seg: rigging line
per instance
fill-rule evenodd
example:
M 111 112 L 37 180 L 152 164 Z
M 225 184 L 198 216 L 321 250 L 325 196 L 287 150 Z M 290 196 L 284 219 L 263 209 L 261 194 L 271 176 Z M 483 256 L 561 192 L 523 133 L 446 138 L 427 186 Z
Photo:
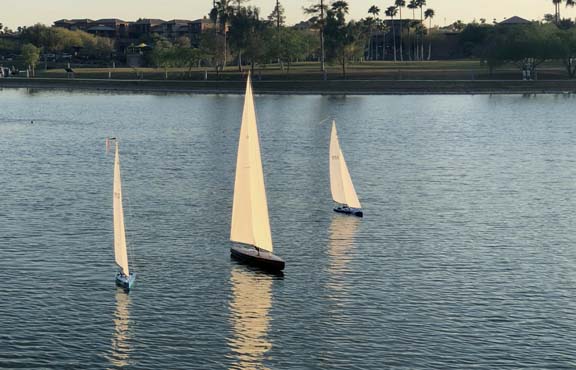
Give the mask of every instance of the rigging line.
M 326 117 L 326 118 L 322 120 L 317 123 L 318 126 L 322 125 L 328 121 L 332 120 L 331 119 L 331 117 L 330 116 Z

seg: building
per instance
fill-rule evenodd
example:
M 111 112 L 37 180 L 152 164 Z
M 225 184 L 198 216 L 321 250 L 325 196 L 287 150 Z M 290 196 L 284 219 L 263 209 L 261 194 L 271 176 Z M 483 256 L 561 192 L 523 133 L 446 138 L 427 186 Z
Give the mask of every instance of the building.
M 161 36 L 167 39 L 171 40 L 175 40 L 181 37 L 190 37 L 190 26 L 189 26 L 192 21 L 188 20 L 181 20 L 176 19 L 161 23 L 154 31 Z
M 532 22 L 523 18 L 517 16 L 513 16 L 499 23 L 498 24 L 498 25 L 505 26 L 511 26 L 526 25 L 530 25 Z
M 189 36 L 193 47 L 197 47 L 200 45 L 201 35 L 209 31 L 214 29 L 216 26 L 212 20 L 205 18 L 201 18 L 203 19 L 198 19 L 193 21 L 189 23 Z
M 58 27 L 63 28 L 74 31 L 75 30 L 79 30 L 86 31 L 91 25 L 94 21 L 90 19 L 73 19 L 69 20 L 67 19 L 63 19 L 55 22 L 54 23 L 54 27 Z
M 100 19 L 92 22 L 86 30 L 86 32 L 93 34 L 97 36 L 112 38 L 114 39 L 127 38 L 128 36 L 129 23 L 119 19 Z
M 129 38 L 135 40 L 140 40 L 147 39 L 151 38 L 152 34 L 158 32 L 165 21 L 160 19 L 138 19 L 137 21 L 130 24 L 129 31 Z

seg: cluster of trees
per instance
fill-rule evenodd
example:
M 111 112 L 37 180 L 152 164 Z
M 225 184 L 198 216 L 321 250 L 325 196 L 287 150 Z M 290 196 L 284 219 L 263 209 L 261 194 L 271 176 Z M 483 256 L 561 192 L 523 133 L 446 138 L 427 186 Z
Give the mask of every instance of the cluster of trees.
M 213 61 L 220 69 L 233 59 L 241 69 L 243 64 L 267 63 L 273 61 L 281 62 L 282 67 L 298 60 L 320 60 L 321 70 L 325 71 L 325 61 L 336 62 L 342 66 L 342 73 L 346 75 L 346 66 L 352 60 L 364 58 L 367 50 L 369 58 L 376 59 L 371 42 L 374 32 L 396 32 L 396 27 L 387 27 L 385 22 L 379 18 L 380 10 L 376 5 L 369 8 L 369 16 L 358 21 L 348 20 L 350 2 L 342 0 L 319 0 L 303 10 L 310 18 L 312 30 L 298 31 L 284 26 L 284 9 L 280 1 L 276 0 L 276 6 L 267 19 L 260 19 L 258 8 L 243 5 L 250 0 L 217 0 L 209 15 L 216 26 L 207 49 L 202 50 L 205 55 L 211 55 Z M 394 33 L 394 60 L 407 58 L 411 60 L 422 60 L 429 59 L 431 54 L 431 45 L 426 58 L 424 49 L 426 30 L 422 21 L 434 18 L 434 10 L 430 9 L 424 10 L 427 0 L 396 0 L 394 5 L 386 10 L 386 14 L 393 21 L 398 11 L 405 7 L 413 10 L 413 21 L 400 28 L 407 29 L 410 47 L 406 54 L 402 49 L 403 41 L 399 43 L 399 52 L 396 43 L 396 36 Z M 421 21 L 416 21 L 416 12 L 419 8 Z M 414 38 L 409 32 L 413 28 Z
M 465 56 L 479 58 L 486 61 L 491 71 L 495 68 L 507 64 L 515 65 L 528 72 L 530 77 L 534 77 L 534 72 L 539 65 L 547 61 L 561 61 L 565 67 L 569 77 L 573 79 L 576 75 L 576 25 L 565 29 L 554 23 L 535 23 L 530 24 L 509 26 L 472 23 L 465 27 L 461 35 L 461 43 Z
M 108 38 L 95 36 L 86 32 L 79 30 L 72 31 L 63 28 L 49 27 L 39 24 L 29 27 L 24 27 L 21 32 L 19 38 L 24 45 L 28 43 L 42 49 L 43 53 L 53 53 L 68 52 L 72 53 L 81 51 L 82 54 L 94 58 L 103 58 L 110 57 L 114 50 L 114 42 Z
M 552 4 L 554 5 L 555 9 L 554 14 L 548 14 L 544 17 L 549 21 L 558 24 L 562 21 L 561 16 L 561 5 L 564 3 L 566 7 L 575 7 L 576 5 L 576 0 L 552 0 Z
M 264 20 L 260 15 L 260 11 L 257 7 L 245 6 L 246 0 L 217 0 L 210 12 L 210 17 L 215 26 L 212 31 L 205 34 L 199 46 L 200 52 L 204 59 L 219 70 L 233 62 L 241 69 L 243 65 L 252 65 L 274 61 L 281 63 L 283 69 L 286 64 L 289 71 L 291 63 L 299 61 L 313 59 L 318 50 L 318 43 L 314 33 L 307 30 L 297 30 L 285 26 L 285 10 L 278 0 L 272 13 Z
M 110 59 L 114 51 L 114 42 L 108 38 L 95 36 L 80 30 L 72 31 L 66 29 L 49 27 L 41 24 L 37 24 L 30 27 L 20 27 L 17 39 L 0 39 L 0 50 L 5 50 L 13 52 L 20 51 L 25 64 L 33 69 L 39 62 L 42 54 L 57 53 L 68 53 L 72 55 L 79 53 L 87 58 L 94 59 Z
M 430 8 L 424 9 L 427 5 L 427 0 L 394 0 L 393 5 L 387 7 L 384 14 L 391 19 L 391 24 L 394 25 L 395 17 L 399 17 L 398 26 L 385 27 L 380 18 L 380 9 L 375 5 L 369 8 L 370 17 L 366 18 L 366 21 L 375 26 L 377 30 L 389 32 L 391 27 L 393 36 L 393 53 L 394 61 L 404 61 L 404 59 L 422 61 L 431 59 L 432 47 L 430 38 L 428 36 L 428 45 L 427 56 L 425 49 L 426 35 L 431 36 L 429 31 L 432 27 L 431 21 L 435 16 L 435 11 Z M 402 13 L 404 8 L 411 10 L 411 17 L 409 21 L 405 22 Z M 429 27 L 425 28 L 425 20 L 429 20 Z M 403 50 L 406 43 L 408 46 L 407 50 Z M 375 55 L 376 60 L 379 55 Z M 419 11 L 419 17 L 416 15 Z M 374 54 L 370 53 L 369 57 Z M 395 41 L 399 38 L 399 42 Z

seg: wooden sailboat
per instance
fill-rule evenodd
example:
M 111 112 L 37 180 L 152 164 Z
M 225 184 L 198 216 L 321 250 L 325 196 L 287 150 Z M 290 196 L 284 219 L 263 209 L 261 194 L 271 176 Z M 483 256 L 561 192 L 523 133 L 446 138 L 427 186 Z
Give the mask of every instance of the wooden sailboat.
M 330 179 L 332 196 L 334 201 L 342 204 L 334 209 L 335 212 L 353 215 L 359 217 L 363 217 L 363 213 L 360 202 L 357 195 L 353 184 L 342 152 L 340 146 L 335 121 L 333 121 L 330 146 Z
M 248 75 L 238 150 L 231 227 L 231 241 L 242 244 L 231 246 L 231 256 L 241 261 L 267 270 L 280 271 L 284 269 L 285 263 L 281 258 L 273 254 L 273 248 L 262 165 L 254 102 L 250 74 Z
M 115 261 L 120 269 L 116 276 L 116 284 L 128 291 L 134 283 L 135 279 L 135 274 L 130 272 L 128 260 L 128 256 L 125 231 L 123 204 L 122 203 L 122 192 L 120 166 L 119 151 L 119 145 L 116 139 L 115 146 L 114 177 L 113 190 L 113 211 L 114 233 L 114 241 Z

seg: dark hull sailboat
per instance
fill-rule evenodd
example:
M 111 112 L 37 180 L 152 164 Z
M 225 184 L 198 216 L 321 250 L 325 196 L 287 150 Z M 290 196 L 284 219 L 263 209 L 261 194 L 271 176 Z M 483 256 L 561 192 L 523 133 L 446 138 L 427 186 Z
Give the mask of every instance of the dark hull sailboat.
M 129 274 L 131 275 L 127 276 L 122 273 L 118 273 L 116 276 L 116 284 L 117 286 L 122 288 L 126 291 L 129 291 L 132 287 L 135 281 L 135 274 L 131 273 Z
M 285 263 L 283 259 L 267 251 L 262 250 L 255 247 L 233 246 L 231 248 L 231 256 L 235 259 L 243 263 L 269 271 L 282 271 L 285 267 Z
M 363 218 L 363 212 L 361 209 L 344 206 L 340 206 L 335 208 L 334 209 L 335 212 L 359 217 Z
M 232 257 L 242 262 L 264 270 L 279 272 L 285 268 L 285 261 L 273 254 L 273 248 L 264 180 L 256 118 L 250 75 L 248 75 L 238 150 L 231 225 L 230 240 L 235 243 L 240 243 L 231 246 L 231 253 Z

